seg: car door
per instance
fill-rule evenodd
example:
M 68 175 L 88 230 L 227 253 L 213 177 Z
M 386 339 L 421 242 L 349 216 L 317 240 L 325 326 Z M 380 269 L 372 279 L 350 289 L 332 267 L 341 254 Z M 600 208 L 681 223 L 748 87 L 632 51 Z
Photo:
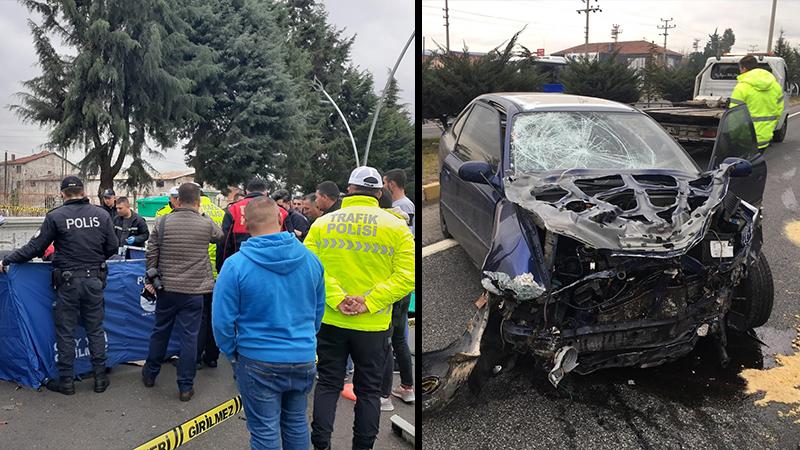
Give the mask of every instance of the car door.
M 717 135 L 709 164 L 709 170 L 716 169 L 725 158 L 734 157 L 748 160 L 752 166 L 752 172 L 748 177 L 734 178 L 730 179 L 729 189 L 742 199 L 756 206 L 761 206 L 767 175 L 767 169 L 763 152 L 758 149 L 755 131 L 749 111 L 744 104 L 725 111 L 719 123 Z M 770 151 L 769 147 L 764 151 Z
M 448 186 L 444 208 L 448 210 L 445 215 L 449 231 L 459 242 L 476 264 L 480 265 L 489 250 L 496 202 L 499 200 L 499 195 L 491 185 L 474 183 L 460 179 L 457 174 L 462 163 L 469 161 L 487 161 L 496 173 L 499 167 L 502 144 L 500 114 L 494 108 L 479 101 L 474 104 L 457 139 L 454 150 L 445 157 L 442 167 L 442 178 Z

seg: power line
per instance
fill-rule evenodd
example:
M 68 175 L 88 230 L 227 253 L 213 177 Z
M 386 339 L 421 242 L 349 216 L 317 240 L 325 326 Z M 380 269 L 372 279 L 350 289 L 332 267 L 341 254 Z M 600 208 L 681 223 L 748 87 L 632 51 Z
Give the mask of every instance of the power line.
M 589 30 L 589 19 L 590 13 L 602 12 L 602 9 L 598 6 L 590 7 L 590 0 L 580 0 L 586 4 L 585 8 L 583 9 L 576 10 L 579 14 L 584 13 L 586 14 L 585 37 L 585 56 L 588 56 Z M 595 0 L 596 3 L 599 0 Z
M 676 27 L 678 25 L 669 25 L 669 23 L 675 19 L 672 18 L 668 19 L 660 19 L 665 25 L 658 25 L 657 28 L 665 31 L 659 34 L 664 36 L 664 45 L 663 60 L 665 67 L 667 64 L 667 42 L 668 30 Z
M 472 15 L 488 18 L 523 23 L 529 23 L 527 21 L 505 17 L 484 14 L 467 11 L 456 9 L 448 8 L 450 15 L 452 15 L 452 13 L 456 13 Z M 440 9 L 435 7 L 422 5 L 423 8 Z

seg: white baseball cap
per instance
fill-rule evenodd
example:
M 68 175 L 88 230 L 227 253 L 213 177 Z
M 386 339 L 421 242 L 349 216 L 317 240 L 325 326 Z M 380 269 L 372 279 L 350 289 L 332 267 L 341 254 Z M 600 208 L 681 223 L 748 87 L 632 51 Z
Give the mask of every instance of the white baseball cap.
M 169 194 L 169 195 L 173 197 L 177 197 L 179 196 L 179 192 L 178 187 L 174 187 L 170 189 Z
M 350 175 L 348 183 L 352 185 L 361 186 L 371 188 L 383 188 L 383 182 L 382 177 L 380 174 L 375 168 L 367 166 L 361 166 L 353 170 Z

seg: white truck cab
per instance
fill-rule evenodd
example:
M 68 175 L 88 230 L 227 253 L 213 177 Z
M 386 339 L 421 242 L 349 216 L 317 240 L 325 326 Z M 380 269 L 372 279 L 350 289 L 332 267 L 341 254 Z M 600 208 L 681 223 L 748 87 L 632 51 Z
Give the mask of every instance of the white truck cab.
M 693 100 L 675 103 L 670 107 L 649 108 L 644 110 L 657 121 L 680 142 L 698 142 L 713 143 L 716 137 L 718 122 L 728 105 L 730 97 L 738 81 L 739 69 L 738 63 L 744 55 L 735 55 L 728 54 L 718 57 L 709 57 L 704 67 L 695 79 Z M 783 58 L 755 53 L 754 55 L 759 63 L 759 68 L 770 71 L 776 78 L 783 90 L 784 98 L 784 111 L 776 127 L 772 142 L 782 142 L 786 134 L 786 122 L 788 114 L 789 87 L 787 66 Z

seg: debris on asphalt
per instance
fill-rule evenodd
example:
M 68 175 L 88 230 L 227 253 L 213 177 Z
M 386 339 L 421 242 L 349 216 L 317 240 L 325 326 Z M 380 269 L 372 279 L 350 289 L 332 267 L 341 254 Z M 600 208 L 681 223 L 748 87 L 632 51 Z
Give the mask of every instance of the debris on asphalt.
M 628 385 L 633 386 L 636 384 L 634 380 L 633 379 L 629 379 L 627 383 Z
M 779 416 L 796 418 L 795 423 L 800 424 L 800 387 L 797 383 L 800 378 L 800 352 L 792 355 L 775 355 L 777 366 L 767 370 L 747 369 L 741 372 L 741 376 L 746 380 L 747 384 L 745 392 L 749 394 L 764 393 L 764 397 L 754 401 L 756 406 L 765 406 L 769 403 L 781 403 L 790 407 L 787 411 L 779 411 Z M 797 347 L 800 337 L 796 336 L 792 347 Z

